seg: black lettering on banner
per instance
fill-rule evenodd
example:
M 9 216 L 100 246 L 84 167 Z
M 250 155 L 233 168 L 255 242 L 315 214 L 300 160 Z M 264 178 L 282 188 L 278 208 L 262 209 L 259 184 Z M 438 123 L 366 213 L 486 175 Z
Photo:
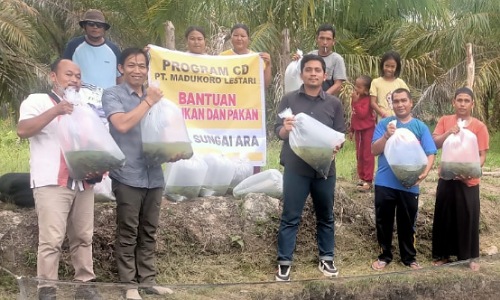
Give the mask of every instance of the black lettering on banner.
M 218 76 L 229 76 L 229 71 L 228 67 L 222 66 L 217 67 L 186 63 L 184 62 L 171 61 L 166 59 L 163 60 L 162 68 L 164 71 L 179 72 L 189 73 L 204 74 Z M 243 72 L 248 72 L 248 65 L 247 69 L 242 68 L 244 67 L 244 66 L 241 67 Z

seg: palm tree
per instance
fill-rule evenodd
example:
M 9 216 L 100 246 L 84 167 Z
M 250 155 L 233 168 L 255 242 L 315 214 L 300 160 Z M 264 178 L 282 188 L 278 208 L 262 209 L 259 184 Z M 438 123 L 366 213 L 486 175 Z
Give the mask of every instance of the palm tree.
M 31 23 L 30 19 L 36 16 L 37 12 L 22 1 L 18 0 L 5 0 L 0 3 L 0 103 L 16 110 L 23 96 L 28 92 L 35 82 L 37 75 L 40 75 L 40 65 L 30 54 L 35 51 L 36 32 Z
M 46 65 L 61 53 L 68 39 L 80 33 L 78 20 L 87 8 L 97 8 L 103 11 L 112 27 L 107 36 L 123 47 L 143 46 L 149 43 L 162 45 L 164 41 L 164 21 L 171 20 L 176 27 L 178 48 L 182 50 L 184 39 L 182 34 L 189 25 L 199 25 L 205 27 L 209 37 L 221 38 L 234 23 L 246 23 L 251 29 L 252 48 L 257 51 L 266 51 L 272 54 L 276 83 L 272 93 L 268 94 L 268 106 L 272 107 L 281 97 L 281 75 L 284 71 L 279 62 L 289 60 L 288 54 L 282 54 L 282 33 L 285 28 L 289 31 L 292 51 L 298 48 L 307 51 L 314 49 L 315 30 L 322 23 L 333 23 L 337 29 L 336 51 L 345 57 L 349 80 L 361 74 L 377 76 L 379 58 L 385 51 L 392 49 L 402 53 L 404 68 L 402 78 L 409 84 L 418 98 L 422 95 L 415 112 L 435 116 L 445 112 L 446 102 L 455 87 L 463 84 L 465 79 L 465 42 L 473 43 L 476 62 L 476 83 L 474 88 L 480 102 L 477 112 L 500 129 L 500 93 L 496 84 L 500 78 L 499 63 L 500 52 L 494 43 L 500 35 L 500 2 L 495 0 L 377 0 L 363 1 L 341 0 L 216 0 L 212 1 L 178 0 L 79 0 L 75 1 L 55 0 L 4 0 L 0 5 L 0 48 L 2 55 L 0 69 L 0 99 L 12 99 L 5 93 L 26 92 L 34 83 L 27 83 L 28 78 L 35 79 L 34 73 L 40 73 Z M 344 94 L 348 95 L 349 83 Z
M 451 112 L 449 102 L 455 89 L 465 85 L 467 77 L 465 43 L 472 43 L 475 62 L 475 82 L 473 88 L 475 93 L 476 103 L 475 115 L 487 122 L 494 128 L 500 128 L 500 91 L 498 85 L 500 78 L 500 52 L 496 42 L 500 37 L 500 2 L 492 0 L 473 1 L 461 0 L 447 1 L 447 18 L 441 20 L 431 26 L 415 23 L 405 25 L 397 35 L 397 44 L 403 54 L 410 55 L 427 55 L 431 57 L 439 69 L 434 74 L 435 79 L 422 89 L 422 96 L 416 110 L 417 113 L 430 112 L 434 115 L 438 115 Z

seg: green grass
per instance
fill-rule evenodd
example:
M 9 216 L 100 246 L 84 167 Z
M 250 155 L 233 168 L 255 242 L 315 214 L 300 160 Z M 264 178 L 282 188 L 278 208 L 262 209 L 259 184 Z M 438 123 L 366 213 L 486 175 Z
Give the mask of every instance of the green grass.
M 283 169 L 284 168 L 280 165 L 279 160 L 282 142 L 275 138 L 268 138 L 267 143 L 267 165 L 262 168 L 266 170 L 269 169 L 276 169 L 281 171 L 282 173 Z
M 357 180 L 356 163 L 356 153 L 354 141 L 346 140 L 343 147 L 339 152 L 336 157 L 336 172 L 337 178 L 341 178 L 347 180 Z
M 355 146 L 353 142 L 354 141 L 346 140 L 342 149 L 337 155 L 336 159 L 337 177 L 347 180 L 354 180 L 357 178 L 356 173 L 356 167 Z M 497 132 L 490 135 L 490 146 L 484 167 L 484 171 L 491 171 L 500 168 L 500 132 Z M 282 143 L 274 138 L 268 139 L 267 156 L 267 165 L 262 169 L 277 169 L 283 172 L 283 167 L 279 163 L 279 156 Z M 439 163 L 441 150 L 439 151 L 434 164 L 436 169 Z
M 355 147 L 352 141 L 347 140 L 344 144 L 343 148 L 339 152 L 336 157 L 336 165 L 337 177 L 349 180 L 350 179 L 356 178 L 356 168 Z M 279 157 L 281 149 L 282 142 L 276 139 L 271 138 L 268 139 L 267 156 L 267 165 L 262 169 L 275 169 L 283 171 L 283 167 L 279 163 Z
M 493 134 L 491 134 L 490 137 L 489 149 L 487 153 L 486 160 L 484 167 L 485 171 L 488 171 L 494 169 L 498 169 L 500 166 L 500 131 Z
M 29 172 L 29 144 L 27 140 L 22 140 L 17 136 L 16 129 L 11 120 L 0 120 L 0 157 L 3 157 L 0 161 L 0 173 L 19 172 Z
M 2 159 L 0 162 L 0 174 L 11 172 L 29 172 L 29 144 L 27 140 L 23 140 L 18 137 L 16 133 L 16 129 L 11 120 L 2 120 L 0 123 L 0 152 Z M 337 155 L 336 161 L 337 177 L 347 180 L 356 180 L 356 168 L 355 147 L 352 141 L 347 140 L 342 150 Z M 490 135 L 490 148 L 487 155 L 484 171 L 490 171 L 500 168 L 500 131 Z M 279 163 L 279 156 L 281 149 L 281 142 L 272 136 L 268 139 L 267 156 L 267 165 L 262 169 L 275 169 L 283 171 L 283 167 Z M 439 161 L 439 153 L 436 158 L 436 167 Z

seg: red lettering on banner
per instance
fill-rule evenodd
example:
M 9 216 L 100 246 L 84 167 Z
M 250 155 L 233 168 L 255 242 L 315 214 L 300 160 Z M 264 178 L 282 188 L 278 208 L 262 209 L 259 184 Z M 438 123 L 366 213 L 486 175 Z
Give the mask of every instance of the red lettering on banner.
M 222 121 L 259 121 L 259 113 L 258 109 L 235 109 L 213 108 L 197 108 L 183 107 L 182 110 L 183 116 L 185 120 L 199 120 Z
M 180 91 L 178 95 L 179 103 L 181 105 L 207 106 L 213 105 L 214 106 L 219 106 L 232 107 L 236 106 L 236 94 L 229 94 L 207 93 L 196 93 Z
M 205 120 L 205 110 L 201 108 L 182 108 L 182 113 L 185 120 Z

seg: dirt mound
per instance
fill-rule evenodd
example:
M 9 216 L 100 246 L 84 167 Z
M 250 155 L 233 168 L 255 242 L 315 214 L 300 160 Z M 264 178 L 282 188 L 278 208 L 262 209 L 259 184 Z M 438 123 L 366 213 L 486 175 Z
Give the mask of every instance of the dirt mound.
M 500 263 L 494 262 L 464 284 L 463 279 L 471 276 L 466 267 L 462 268 L 452 276 L 439 274 L 417 276 L 412 273 L 405 275 L 407 269 L 399 263 L 396 248 L 394 263 L 389 264 L 383 274 L 397 272 L 394 276 L 382 277 L 370 269 L 370 264 L 378 254 L 374 225 L 373 192 L 357 192 L 355 183 L 341 179 L 337 183 L 335 205 L 336 237 L 335 261 L 340 270 L 340 280 L 324 282 L 316 267 L 317 254 L 314 210 L 310 199 L 306 204 L 297 240 L 292 279 L 297 282 L 289 289 L 269 283 L 274 277 L 276 254 L 276 238 L 280 214 L 280 203 L 277 199 L 256 195 L 240 200 L 229 197 L 210 197 L 177 203 L 163 200 L 157 248 L 158 282 L 166 284 L 218 285 L 239 282 L 253 282 L 267 287 L 259 291 L 253 286 L 223 288 L 216 298 L 230 290 L 244 290 L 242 299 L 281 299 L 286 296 L 292 299 L 361 299 L 360 295 L 375 299 L 420 299 L 441 298 L 443 289 L 457 296 L 446 299 L 464 299 L 465 295 L 474 296 L 469 290 L 489 293 L 492 288 L 491 281 L 498 278 Z M 6 204 L 0 204 L 0 266 L 13 271 L 19 275 L 36 276 L 37 221 L 34 210 L 17 208 Z M 96 203 L 95 215 L 94 254 L 95 269 L 99 282 L 117 282 L 117 272 L 114 259 L 115 203 Z M 420 206 L 417 222 L 417 242 L 418 258 L 425 270 L 437 270 L 430 267 L 431 253 L 431 234 L 437 174 L 432 173 L 421 187 Z M 495 178 L 483 178 L 481 189 L 481 249 L 499 245 L 500 227 L 497 221 L 500 217 L 500 210 L 496 209 L 498 190 Z M 60 279 L 71 280 L 73 271 L 65 242 L 60 267 Z M 185 295 L 192 295 L 198 292 L 188 289 Z M 231 292 L 231 299 L 241 299 L 236 297 Z M 393 245 L 397 246 L 397 233 Z

